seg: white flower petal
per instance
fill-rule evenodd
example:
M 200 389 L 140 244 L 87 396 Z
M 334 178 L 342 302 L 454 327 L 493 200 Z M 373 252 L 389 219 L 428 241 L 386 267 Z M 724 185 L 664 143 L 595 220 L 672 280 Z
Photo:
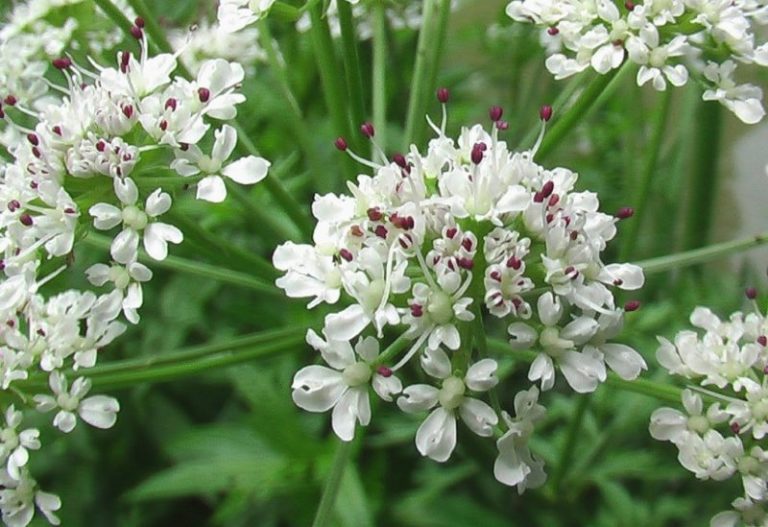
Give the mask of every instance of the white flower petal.
M 335 405 L 341 396 L 346 392 L 348 387 L 343 381 L 341 372 L 319 365 L 313 365 L 302 368 L 295 374 L 292 384 L 292 399 L 302 409 L 312 412 L 325 412 Z
M 259 157 L 251 156 L 241 158 L 223 168 L 222 174 L 227 177 L 240 184 L 249 185 L 257 183 L 265 178 L 269 169 L 270 165 L 269 161 Z

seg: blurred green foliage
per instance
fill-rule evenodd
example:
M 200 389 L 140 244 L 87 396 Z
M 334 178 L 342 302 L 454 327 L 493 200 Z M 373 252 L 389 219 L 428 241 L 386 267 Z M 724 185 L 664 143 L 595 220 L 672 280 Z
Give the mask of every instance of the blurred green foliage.
M 326 415 L 309 415 L 292 405 L 289 387 L 294 371 L 315 358 L 303 345 L 290 354 L 164 384 L 139 386 L 116 393 L 122 404 L 118 425 L 106 432 L 78 428 L 67 437 L 45 431 L 46 458 L 33 457 L 33 469 L 44 487 L 61 494 L 63 526 L 303 526 L 311 523 L 336 443 Z M 602 386 L 589 400 L 570 457 L 561 466 L 561 454 L 572 419 L 582 398 L 559 386 L 543 397 L 549 414 L 534 436 L 533 449 L 546 460 L 550 481 L 544 488 L 520 494 L 495 482 L 492 472 L 494 444 L 460 430 L 458 450 L 444 466 L 419 457 L 412 440 L 419 420 L 379 404 L 372 423 L 356 444 L 355 461 L 346 468 L 336 508 L 335 524 L 345 527 L 385 526 L 402 527 L 527 526 L 663 527 L 704 525 L 713 514 L 727 508 L 739 485 L 701 483 L 679 466 L 673 446 L 652 440 L 647 431 L 649 416 L 661 404 L 650 398 Z M 566 82 L 555 83 L 545 70 L 536 32 L 503 17 L 504 1 L 468 0 L 452 18 L 438 84 L 451 87 L 449 135 L 462 125 L 485 120 L 488 106 L 501 104 L 511 125 L 506 137 L 514 147 L 537 125 L 539 106 L 554 100 Z M 282 326 L 301 332 L 321 319 L 322 309 L 308 313 L 299 300 L 282 302 L 218 283 L 156 269 L 156 278 L 146 289 L 141 323 L 103 353 L 103 360 L 162 354 L 183 347 Z M 332 145 L 335 135 L 319 92 L 319 77 L 308 36 L 284 21 L 268 20 L 287 66 L 288 79 L 303 112 L 308 151 L 297 152 L 297 140 L 273 71 L 261 63 L 244 87 L 249 100 L 239 110 L 258 149 L 282 169 L 281 178 L 308 209 L 315 191 L 342 191 L 332 172 L 340 170 L 341 158 Z M 636 87 L 631 75 L 611 100 L 582 123 L 556 151 L 549 165 L 561 163 L 581 173 L 580 186 L 598 192 L 605 212 L 631 205 L 649 141 L 648 115 L 659 102 L 658 93 Z M 708 304 L 723 315 L 742 306 L 741 288 L 756 279 L 745 270 L 725 272 L 719 264 L 651 277 L 640 297 L 644 308 L 630 316 L 623 339 L 637 347 L 650 365 L 649 378 L 665 380 L 654 359 L 657 335 L 671 336 L 684 325 L 694 305 Z M 697 87 L 693 84 L 675 93 L 637 245 L 632 248 L 632 260 L 670 253 L 679 248 L 691 164 L 695 156 Z M 233 243 L 243 251 L 268 257 L 281 235 L 265 228 L 236 199 L 217 206 L 193 201 L 189 191 L 178 191 L 183 213 L 205 233 Z M 416 37 L 413 32 L 390 30 L 386 87 L 390 144 L 400 144 Z M 164 26 L 185 27 L 215 13 L 212 1 L 166 0 L 152 5 Z M 190 234 L 175 254 L 250 273 L 248 261 L 225 254 Z M 247 191 L 248 200 L 280 222 L 288 222 L 260 185 Z M 85 4 L 56 16 L 76 16 L 86 28 L 92 6 Z M 370 42 L 361 43 L 365 80 L 370 79 Z M 525 388 L 527 364 L 518 363 L 511 374 Z M 78 250 L 76 267 L 83 268 L 93 259 L 86 247 Z M 514 393 L 502 394 L 502 406 L 510 407 Z M 434 101 L 429 111 L 436 116 L 440 109 Z

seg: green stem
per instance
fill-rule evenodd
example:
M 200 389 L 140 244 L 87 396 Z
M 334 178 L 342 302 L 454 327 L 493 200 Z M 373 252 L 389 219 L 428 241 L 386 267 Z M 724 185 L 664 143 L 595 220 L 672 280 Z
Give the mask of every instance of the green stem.
M 722 111 L 720 105 L 713 101 L 700 105 L 697 118 L 696 133 L 696 144 L 691 172 L 691 180 L 688 186 L 689 193 L 687 204 L 687 211 L 683 241 L 683 249 L 693 249 L 706 244 L 710 234 L 714 207 L 717 194 L 717 180 L 719 156 L 719 149 L 722 125 Z
M 207 230 L 197 221 L 177 211 L 168 211 L 169 219 L 185 233 L 185 237 L 196 242 L 199 247 L 207 252 L 214 261 L 221 265 L 230 266 L 229 262 L 236 263 L 238 267 L 250 271 L 263 278 L 270 280 L 277 278 L 280 274 L 269 261 L 257 254 L 242 249 L 226 241 L 224 237 L 212 233 Z
M 646 274 L 658 273 L 706 262 L 722 257 L 729 256 L 735 253 L 752 249 L 768 242 L 768 232 L 717 244 L 710 246 L 665 256 L 634 262 L 643 269 Z
M 421 30 L 419 35 L 407 113 L 404 141 L 404 150 L 408 150 L 410 144 L 419 136 L 423 126 L 429 92 L 428 83 L 431 69 L 430 62 L 434 56 L 430 52 L 436 44 L 436 39 L 438 32 L 438 24 L 435 18 L 438 4 L 438 0 L 423 0 L 423 14 Z
M 258 349 L 266 356 L 270 354 L 281 346 L 287 347 L 300 343 L 300 339 L 295 330 L 291 328 L 261 332 L 220 342 L 196 346 L 171 352 L 159 353 L 144 357 L 115 361 L 77 372 L 92 379 L 101 378 L 115 378 L 119 375 L 128 374 L 135 376 L 148 370 L 163 367 L 166 371 L 176 365 L 194 363 L 198 359 L 203 359 L 205 364 L 210 364 L 210 357 L 218 356 L 220 362 L 224 352 L 232 352 L 261 345 L 265 345 Z M 27 390 L 31 388 L 44 387 L 47 383 L 47 374 L 35 374 L 27 380 L 19 383 L 21 387 Z M 247 355 L 252 358 L 252 354 Z
M 386 152 L 387 145 L 386 128 L 386 107 L 387 103 L 386 92 L 387 35 L 386 34 L 385 13 L 383 0 L 377 0 L 373 5 L 373 62 L 372 85 L 373 113 L 373 122 L 376 132 L 378 145 Z
M 560 453 L 559 463 L 555 468 L 554 474 L 552 480 L 552 485 L 555 493 L 559 494 L 561 489 L 561 485 L 564 478 L 572 464 L 571 458 L 572 458 L 581 430 L 584 416 L 591 402 L 591 394 L 580 394 L 575 413 L 570 423 L 564 445 Z
M 152 267 L 163 268 L 191 275 L 208 278 L 261 292 L 271 296 L 282 297 L 282 293 L 273 285 L 244 273 L 181 258 L 170 256 L 160 262 L 149 258 L 144 251 L 139 250 L 140 260 Z M 105 236 L 93 233 L 89 233 L 84 239 L 84 243 L 93 247 L 104 250 L 109 250 L 112 241 Z
M 277 0 L 270 9 L 270 14 L 282 20 L 289 22 L 297 22 L 301 16 L 301 10 L 296 7 Z
M 271 194 L 282 209 L 301 231 L 305 238 L 310 239 L 313 228 L 313 223 L 304 209 L 288 191 L 283 184 L 272 171 L 269 171 L 263 182 L 266 189 Z M 249 155 L 259 156 L 258 150 L 248 135 L 239 122 L 235 122 L 234 126 L 238 133 L 238 144 L 242 146 Z
M 262 226 L 263 237 L 265 241 L 288 240 L 297 240 L 302 237 L 301 233 L 296 229 L 292 222 L 280 221 L 280 217 L 277 217 L 262 206 L 258 206 L 246 190 L 234 182 L 226 181 L 228 193 L 232 195 L 233 199 L 239 203 L 244 211 L 251 217 L 251 224 Z M 269 245 L 276 245 L 273 242 Z
M 385 349 L 380 355 L 376 361 L 376 365 L 386 365 L 391 362 L 394 357 L 401 352 L 412 339 L 404 335 L 406 334 L 401 334 L 398 338 Z
M 334 457 L 332 466 L 313 522 L 312 527 L 324 527 L 330 524 L 332 513 L 338 494 L 343 476 L 352 451 L 352 442 L 345 442 L 341 441 L 338 446 Z
M 437 31 L 431 57 L 428 88 L 432 88 L 426 92 L 426 98 L 424 102 L 424 110 L 425 114 L 431 96 L 434 96 L 434 91 L 437 87 L 438 74 L 440 69 L 441 60 L 444 52 L 448 24 L 451 12 L 451 0 L 439 0 L 437 19 Z M 425 120 L 422 115 L 422 127 Z M 416 138 L 421 139 L 418 135 Z
M 544 160 L 576 125 L 586 120 L 590 112 L 601 105 L 618 88 L 628 72 L 635 70 L 632 61 L 626 61 L 621 67 L 606 74 L 595 77 L 582 93 L 579 98 L 561 118 L 555 120 L 552 126 L 547 132 L 536 154 L 536 159 L 540 161 Z
M 661 101 L 656 105 L 656 109 L 652 118 L 652 134 L 648 143 L 647 152 L 637 186 L 630 195 L 636 200 L 634 204 L 635 210 L 634 217 L 628 221 L 627 230 L 622 236 L 622 243 L 619 255 L 619 261 L 626 261 L 631 258 L 633 249 L 638 245 L 638 235 L 647 207 L 653 175 L 657 167 L 667 116 L 669 112 L 671 97 L 671 90 L 667 90 L 660 95 Z
M 158 23 L 156 18 L 146 5 L 143 0 L 128 0 L 129 5 L 132 7 L 138 16 L 144 19 L 145 25 L 144 30 L 149 36 L 156 47 L 163 53 L 173 53 L 173 49 L 168 40 L 165 31 Z M 177 66 L 184 76 L 188 78 L 192 77 L 189 70 L 183 64 L 179 62 Z
M 210 370 L 244 363 L 259 358 L 264 358 L 297 349 L 305 339 L 301 333 L 281 341 L 271 342 L 258 347 L 247 348 L 239 352 L 228 350 L 217 354 L 194 357 L 176 362 L 150 366 L 145 368 L 93 376 L 92 381 L 94 386 L 101 389 L 114 389 L 132 386 L 143 383 L 149 383 L 166 382 L 189 376 L 204 374 Z
M 338 14 L 341 32 L 341 39 L 344 52 L 342 54 L 351 116 L 353 125 L 361 125 L 366 119 L 365 105 L 363 91 L 363 85 L 359 54 L 357 35 L 352 13 L 352 6 L 348 1 L 337 2 Z
M 355 145 L 360 145 L 356 134 L 353 138 L 350 134 L 351 129 L 346 109 L 347 98 L 342 83 L 342 73 L 338 67 L 337 60 L 329 27 L 320 4 L 309 9 L 311 21 L 311 37 L 321 79 L 326 104 L 331 115 L 334 127 L 340 135 L 344 136 Z
M 551 105 L 553 109 L 553 115 L 557 116 L 564 112 L 572 103 L 571 99 L 578 90 L 584 83 L 590 72 L 584 71 L 572 78 L 560 92 L 555 100 Z M 533 145 L 539 132 L 539 126 L 531 128 L 520 143 L 522 145 Z M 525 104 L 520 107 L 527 107 Z M 537 102 L 541 103 L 540 98 Z
M 125 33 L 125 35 L 131 38 L 130 33 L 133 22 L 128 19 L 118 7 L 109 0 L 94 0 L 95 4 Z

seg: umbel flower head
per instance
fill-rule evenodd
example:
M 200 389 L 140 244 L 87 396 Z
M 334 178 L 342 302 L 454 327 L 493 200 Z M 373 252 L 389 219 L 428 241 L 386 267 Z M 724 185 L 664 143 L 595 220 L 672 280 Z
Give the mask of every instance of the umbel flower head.
M 746 314 L 739 312 L 733 313 L 728 320 L 722 320 L 707 307 L 697 307 L 690 316 L 690 321 L 697 331 L 686 330 L 679 332 L 673 342 L 661 337 L 656 359 L 671 373 L 687 379 L 691 385 L 682 392 L 683 411 L 671 408 L 659 408 L 651 415 L 650 432 L 655 439 L 672 442 L 677 448 L 679 462 L 699 479 L 722 481 L 737 475 L 741 477 L 744 495 L 732 502 L 734 509 L 717 514 L 711 521 L 711 527 L 764 526 L 768 520 L 768 461 L 768 351 L 768 320 L 756 306 L 756 289 L 748 288 L 745 293 L 753 306 L 753 312 Z
M 600 213 L 596 194 L 576 191 L 577 174 L 565 168 L 546 169 L 534 162 L 535 149 L 513 153 L 498 136 L 505 127 L 501 108 L 491 108 L 492 132 L 479 125 L 463 128 L 457 140 L 445 135 L 445 105 L 441 127 L 430 123 L 436 135 L 423 153 L 416 145 L 387 161 L 379 149 L 379 162 L 368 161 L 352 153 L 343 137 L 335 145 L 374 170 L 372 176 L 363 174 L 348 184 L 349 195 L 316 195 L 311 211 L 318 220 L 311 244 L 284 243 L 275 250 L 272 262 L 285 274 L 276 281 L 289 297 L 309 299 L 309 307 L 344 302 L 344 307 L 325 316 L 321 339 L 311 328 L 306 339 L 331 367 L 310 365 L 297 372 L 292 386 L 294 402 L 308 411 L 321 412 L 333 409 L 333 429 L 342 440 L 352 440 L 356 422 L 364 426 L 370 422 L 369 386 L 387 402 L 398 392 L 397 407 L 425 417 L 415 437 L 418 452 L 440 462 L 448 460 L 456 446 L 458 422 L 482 437 L 498 436 L 499 459 L 494 473 L 501 482 L 523 489 L 544 483 L 543 464 L 528 449 L 527 442 L 545 409 L 537 403 L 540 389 L 531 385 L 517 389 L 514 417 L 483 400 L 500 387 L 497 359 L 489 354 L 483 319 L 499 319 L 507 330 L 508 343 L 500 341 L 507 355 L 536 349 L 528 378 L 547 391 L 555 385 L 558 370 L 576 392 L 592 392 L 611 369 L 624 379 L 634 379 L 646 365 L 641 356 L 627 345 L 611 342 L 621 329 L 624 310 L 616 305 L 612 288 L 639 289 L 645 282 L 641 268 L 628 264 L 604 264 L 600 255 L 615 234 L 619 217 Z M 421 369 L 431 382 L 410 385 L 400 390 L 409 369 Z M 373 141 L 375 129 L 367 122 L 360 130 Z M 551 117 L 551 107 L 541 111 L 543 124 Z M 437 99 L 447 102 L 448 90 L 440 89 Z
M 768 43 L 755 42 L 763 32 L 757 26 L 768 24 L 768 6 L 763 2 L 752 0 L 650 0 L 628 1 L 620 8 L 613 0 L 513 0 L 507 5 L 506 14 L 517 21 L 535 24 L 543 29 L 541 39 L 547 48 L 546 68 L 559 80 L 590 68 L 601 74 L 614 70 L 628 60 L 638 65 L 637 82 L 639 86 L 649 83 L 657 90 L 663 91 L 670 85 L 677 87 L 685 85 L 691 75 L 705 87 L 702 99 L 719 101 L 745 123 L 752 124 L 759 122 L 765 115 L 762 103 L 762 90 L 753 84 L 739 84 L 735 78 L 737 63 L 768 67 Z

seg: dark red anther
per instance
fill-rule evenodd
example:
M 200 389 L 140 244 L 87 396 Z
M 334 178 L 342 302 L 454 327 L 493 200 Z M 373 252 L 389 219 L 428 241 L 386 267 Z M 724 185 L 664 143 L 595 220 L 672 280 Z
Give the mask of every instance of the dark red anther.
M 76 210 L 75 209 L 71 207 L 68 207 L 64 209 L 64 213 L 69 214 L 75 214 L 76 212 Z
M 132 105 L 127 105 L 122 107 L 122 112 L 125 117 L 129 119 L 133 116 L 134 109 Z
M 544 183 L 540 191 L 541 195 L 542 198 L 545 199 L 549 197 L 552 193 L 554 189 L 554 183 L 552 180 L 548 180 L 548 181 Z
M 501 282 L 502 279 L 501 274 L 499 271 L 494 271 L 490 273 L 490 277 L 494 280 L 498 282 Z
M 509 124 L 508 122 L 503 120 L 500 120 L 495 123 L 496 128 L 500 131 L 505 131 L 509 128 Z
M 472 251 L 473 247 L 473 242 L 471 238 L 467 237 L 466 237 L 462 240 L 461 244 L 463 248 L 467 251 Z
M 340 136 L 334 142 L 335 147 L 342 152 L 347 150 L 348 146 L 347 142 L 344 138 Z
M 375 130 L 373 124 L 369 122 L 365 122 L 360 126 L 360 130 L 362 134 L 369 139 L 375 136 Z
M 545 216 L 545 220 L 547 224 L 551 223 L 553 221 L 554 217 L 554 215 L 550 213 Z
M 514 255 L 509 258 L 508 258 L 506 262 L 506 266 L 515 270 L 519 270 L 521 268 L 522 262 L 522 261 L 515 256 Z
M 374 234 L 379 237 L 383 239 L 386 239 L 388 234 L 388 230 L 382 225 L 378 225 L 374 230 Z
M 404 169 L 408 166 L 405 157 L 400 153 L 395 153 L 392 157 L 393 161 L 400 167 Z
M 473 147 L 471 154 L 471 159 L 474 164 L 479 164 L 483 160 L 485 147 L 483 149 L 484 143 L 476 143 Z
M 104 152 L 106 148 L 106 144 L 103 140 L 99 140 L 96 144 L 95 146 L 96 150 L 100 152 Z
M 19 221 L 24 225 L 29 227 L 33 225 L 33 220 L 32 216 L 28 213 L 24 213 L 19 217 Z
M 547 29 L 547 33 L 551 36 L 556 36 L 558 33 L 559 35 L 559 30 L 556 26 L 552 26 Z
M 0 119 L 4 119 L 5 117 L 5 113 L 1 106 L 0 108 Z
M 30 181 L 30 188 L 35 189 L 37 189 L 39 185 L 38 184 L 36 181 L 32 181 L 31 183 Z
M 33 155 L 37 158 L 40 159 L 42 158 L 42 154 L 38 147 L 34 146 L 31 150 Z
M 122 51 L 120 58 L 120 69 L 122 73 L 127 73 L 129 66 L 131 55 L 130 51 Z
M 339 252 L 340 257 L 349 262 L 353 260 L 353 256 L 351 252 L 349 250 L 342 248 Z
M 167 111 L 167 109 L 171 109 L 171 111 L 175 111 L 177 107 L 177 100 L 174 98 L 170 98 L 166 100 L 164 107 Z
M 371 207 L 373 208 L 369 208 L 366 212 L 369 219 L 369 220 L 374 221 L 379 221 L 382 219 L 383 215 L 381 211 L 376 207 Z
M 768 375 L 768 365 L 766 365 L 763 369 L 763 373 L 766 375 Z
M 631 312 L 636 311 L 640 308 L 641 304 L 638 300 L 630 300 L 625 303 L 624 307 L 624 311 L 627 312 Z
M 474 263 L 473 259 L 465 257 L 461 257 L 463 258 L 458 258 L 457 261 L 458 266 L 466 270 L 470 270 L 474 267 Z
M 504 109 L 499 106 L 492 106 L 489 110 L 489 116 L 491 120 L 491 121 L 496 122 L 500 120 L 503 114 L 503 110 Z
M 46 336 L 46 332 L 41 328 L 40 328 L 36 330 L 37 335 L 42 336 L 40 337 L 44 337 Z
M 453 239 L 456 235 L 458 231 L 459 230 L 455 227 L 448 227 L 446 231 L 446 237 L 450 239 Z
M 634 209 L 630 207 L 621 207 L 617 212 L 615 216 L 617 218 L 620 220 L 628 219 L 634 215 Z
M 450 98 L 450 94 L 448 89 L 444 87 L 440 87 L 437 91 L 436 95 L 438 100 L 441 104 L 446 104 Z
M 135 25 L 132 25 L 130 29 L 131 34 L 135 39 L 140 40 L 143 38 L 143 32 L 141 28 Z
M 29 133 L 28 135 L 27 133 L 27 140 L 34 146 L 38 146 L 40 142 L 38 137 L 37 135 L 33 133 Z
M 540 109 L 539 115 L 541 120 L 545 122 L 547 122 L 551 119 L 553 114 L 553 110 L 552 106 L 548 105 L 543 105 Z
M 4 98 L 3 102 L 9 106 L 13 106 L 17 103 L 17 99 L 14 95 L 10 94 Z
M 576 241 L 577 240 L 579 235 L 578 231 L 574 231 L 576 230 L 572 231 L 571 230 L 569 237 L 572 241 Z
M 200 87 L 199 89 L 198 87 L 198 97 L 201 103 L 207 103 L 210 99 L 211 93 L 209 89 L 204 87 Z
M 13 328 L 16 326 L 16 322 L 15 321 L 11 319 L 6 321 L 6 325 L 11 328 Z M 4 269 L 4 264 L 1 260 L 0 263 L 0 270 Z
M 401 235 L 398 238 L 398 242 L 401 247 L 406 250 L 412 247 L 413 245 L 413 238 L 410 234 L 406 233 Z
M 632 0 L 626 0 L 624 4 L 625 8 L 629 11 L 633 11 L 635 9 L 636 5 Z
M 411 314 L 412 316 L 417 318 L 423 316 L 423 306 L 422 306 L 418 304 L 413 304 L 410 306 Z
M 741 430 L 741 426 L 736 422 L 732 422 L 730 425 L 731 430 L 733 433 L 738 435 L 739 434 Z
M 166 131 L 168 127 L 168 123 L 166 120 L 162 120 L 159 125 L 159 127 L 162 131 Z
M 548 204 L 549 207 L 554 207 L 558 203 L 560 198 L 558 194 L 552 194 L 550 197 Z
M 612 284 L 615 286 L 620 287 L 624 283 L 622 279 L 618 278 L 617 278 L 613 280 Z
M 135 26 L 136 26 L 143 29 L 145 26 L 145 22 L 143 18 L 141 17 L 136 17 L 134 21 Z
M 52 65 L 56 68 L 60 70 L 64 70 L 68 68 L 72 65 L 72 60 L 68 57 L 61 57 L 52 60 Z
M 7 206 L 7 207 L 10 212 L 14 212 L 20 208 L 21 206 L 20 202 L 14 199 L 10 201 L 9 202 Z
M 57 135 L 60 136 L 62 136 L 63 135 L 61 127 L 58 125 L 56 125 L 52 127 L 52 132 Z
M 353 236 L 358 237 L 362 237 L 364 236 L 364 232 L 360 226 L 358 225 L 352 225 L 350 228 L 350 232 Z
M 392 376 L 393 372 L 391 368 L 384 366 L 380 366 L 376 369 L 377 373 L 383 377 L 388 378 Z
M 748 299 L 753 300 L 757 297 L 757 292 L 756 288 L 752 287 L 747 287 L 745 290 L 745 294 Z
M 180 143 L 179 145 L 179 149 L 184 152 L 188 151 L 190 146 L 188 143 Z
M 764 335 L 759 335 L 756 340 L 760 345 L 765 347 L 766 346 L 768 345 L 768 337 L 767 337 Z

